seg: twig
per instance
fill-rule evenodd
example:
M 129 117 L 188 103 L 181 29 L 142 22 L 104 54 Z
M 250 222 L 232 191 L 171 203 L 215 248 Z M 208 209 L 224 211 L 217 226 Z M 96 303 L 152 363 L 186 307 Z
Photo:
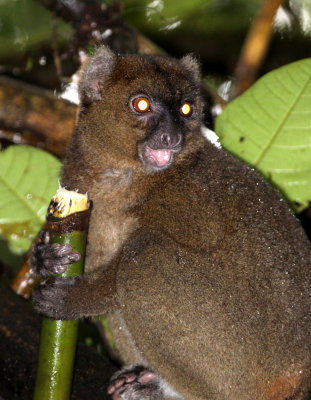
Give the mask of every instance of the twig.
M 61 61 L 59 51 L 57 37 L 58 39 L 57 28 L 57 17 L 53 14 L 52 13 L 51 20 L 51 29 L 52 33 L 51 38 L 51 43 L 53 51 L 53 56 L 56 72 L 59 79 L 61 82 L 63 79 L 63 74 Z

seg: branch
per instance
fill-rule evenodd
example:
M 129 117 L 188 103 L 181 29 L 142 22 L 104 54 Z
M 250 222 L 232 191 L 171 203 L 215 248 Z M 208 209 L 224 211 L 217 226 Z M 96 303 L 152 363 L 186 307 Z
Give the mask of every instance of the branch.
M 247 36 L 234 74 L 237 82 L 235 92 L 235 97 L 242 93 L 253 84 L 264 59 L 271 39 L 273 27 L 273 21 L 277 10 L 285 0 L 264 0 L 254 20 L 251 28 Z
M 97 46 L 103 43 L 107 44 L 118 53 L 133 53 L 137 52 L 134 30 L 125 22 L 122 16 L 123 6 L 120 1 L 115 0 L 109 5 L 97 0 L 74 0 L 70 1 L 66 0 L 37 0 L 44 6 L 57 16 L 61 18 L 72 26 L 74 31 L 74 36 L 73 45 L 69 53 L 78 59 L 79 50 L 84 50 L 86 46 Z
M 0 77 L 0 139 L 4 139 L 19 143 L 28 144 L 41 147 L 59 156 L 63 154 L 72 132 L 74 124 L 77 107 L 67 101 L 58 98 L 49 91 L 18 81 L 8 78 Z

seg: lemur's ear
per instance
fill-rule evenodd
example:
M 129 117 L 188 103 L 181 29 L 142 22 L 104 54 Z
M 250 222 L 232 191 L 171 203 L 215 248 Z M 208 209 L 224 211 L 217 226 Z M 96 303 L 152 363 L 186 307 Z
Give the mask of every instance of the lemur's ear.
M 106 46 L 100 46 L 95 52 L 89 59 L 86 63 L 86 65 L 82 74 L 82 78 L 79 87 L 80 101 L 81 99 L 82 104 L 88 104 L 94 101 L 101 99 L 101 92 L 103 83 L 111 74 L 114 68 L 115 62 L 117 57 L 115 53 Z
M 191 72 L 193 76 L 195 80 L 195 81 L 199 83 L 201 79 L 201 69 L 199 64 L 197 60 L 190 54 L 187 55 L 180 59 L 180 61 L 185 68 L 189 70 L 190 74 Z

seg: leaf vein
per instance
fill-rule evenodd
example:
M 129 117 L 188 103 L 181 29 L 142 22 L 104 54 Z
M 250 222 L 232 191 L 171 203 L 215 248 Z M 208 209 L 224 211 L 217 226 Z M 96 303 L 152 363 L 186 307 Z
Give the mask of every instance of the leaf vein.
M 309 77 L 307 81 L 302 87 L 296 95 L 291 106 L 290 106 L 288 111 L 284 119 L 271 137 L 271 138 L 268 142 L 264 148 L 262 152 L 254 163 L 254 166 L 259 166 L 257 165 L 261 162 L 265 155 L 267 151 L 278 135 L 281 131 L 285 124 L 291 112 L 294 108 L 298 101 L 298 100 L 303 93 L 311 82 L 311 77 Z

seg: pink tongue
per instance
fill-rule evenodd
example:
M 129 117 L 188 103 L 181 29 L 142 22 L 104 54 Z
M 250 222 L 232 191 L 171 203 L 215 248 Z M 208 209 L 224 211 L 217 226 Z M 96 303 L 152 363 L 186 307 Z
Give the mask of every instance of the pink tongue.
M 154 150 L 150 149 L 150 153 L 157 163 L 157 164 L 161 166 L 167 164 L 170 160 L 171 155 L 171 151 L 166 149 L 156 150 Z

